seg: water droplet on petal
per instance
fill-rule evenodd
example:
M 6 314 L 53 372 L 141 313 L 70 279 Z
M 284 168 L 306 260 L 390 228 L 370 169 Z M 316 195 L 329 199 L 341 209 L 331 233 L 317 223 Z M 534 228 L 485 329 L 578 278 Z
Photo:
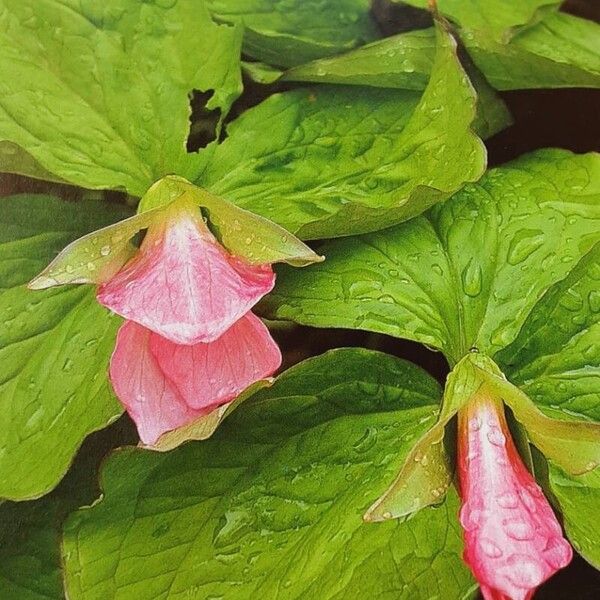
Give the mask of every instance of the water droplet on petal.
M 504 434 L 500 430 L 498 427 L 491 427 L 487 434 L 487 439 L 488 437 L 489 442 L 497 446 L 502 446 L 506 443 L 506 438 Z
M 485 538 L 479 539 L 479 544 L 482 550 L 487 557 L 493 558 L 497 558 L 501 557 L 503 553 L 501 549 L 497 544 L 490 540 Z
M 481 428 L 482 422 L 480 417 L 475 417 L 471 419 L 470 418 L 468 425 L 469 430 L 472 431 L 477 431 Z
M 504 521 L 505 530 L 508 536 L 516 540 L 528 540 L 532 539 L 534 532 L 530 524 L 523 520 L 519 519 L 510 519 Z
M 503 508 L 515 508 L 519 505 L 519 500 L 518 496 L 514 493 L 510 492 L 506 492 L 496 498 L 498 505 Z

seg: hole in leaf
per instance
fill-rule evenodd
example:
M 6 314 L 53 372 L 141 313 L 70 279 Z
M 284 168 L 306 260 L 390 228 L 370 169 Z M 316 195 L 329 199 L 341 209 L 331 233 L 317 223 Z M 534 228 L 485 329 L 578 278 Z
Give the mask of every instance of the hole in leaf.
M 191 110 L 190 121 L 190 128 L 186 146 L 188 152 L 196 152 L 200 149 L 205 147 L 211 142 L 215 140 L 217 135 L 217 127 L 221 114 L 220 109 L 209 110 L 205 107 L 213 93 L 212 91 L 204 92 L 193 90 L 190 101 Z

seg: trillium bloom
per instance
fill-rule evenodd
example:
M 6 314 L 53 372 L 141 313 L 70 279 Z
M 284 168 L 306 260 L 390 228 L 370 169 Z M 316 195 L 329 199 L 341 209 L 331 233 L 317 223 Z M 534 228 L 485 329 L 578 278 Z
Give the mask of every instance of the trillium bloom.
M 100 303 L 126 319 L 117 336 L 116 346 L 111 359 L 109 373 L 115 392 L 136 423 L 143 442 L 149 446 L 166 447 L 157 441 L 164 433 L 192 424 L 165 441 L 167 445 L 204 434 L 219 422 L 226 408 L 206 420 L 194 421 L 231 401 L 250 385 L 273 374 L 281 364 L 281 353 L 264 325 L 250 310 L 273 287 L 276 280 L 271 263 L 286 262 L 294 266 L 303 266 L 323 260 L 294 235 L 269 220 L 242 209 L 178 176 L 168 176 L 154 183 L 140 201 L 139 214 L 74 240 L 28 285 L 32 289 L 44 289 L 58 285 L 87 283 L 97 285 L 97 298 Z M 202 211 L 209 213 L 211 226 L 218 232 L 218 241 L 204 220 Z M 140 231 L 146 232 L 139 248 L 132 242 Z
M 142 442 L 152 446 L 163 433 L 186 424 L 230 401 L 252 383 L 270 375 L 281 365 L 281 353 L 262 322 L 253 313 L 247 313 L 215 341 L 190 345 L 179 345 L 131 321 L 127 322 L 120 328 L 110 366 L 110 376 L 115 392 L 135 422 Z
M 162 220 L 150 226 L 137 255 L 108 281 L 99 286 L 97 298 L 100 303 L 126 319 L 134 321 L 172 341 L 181 344 L 194 344 L 215 340 L 244 315 L 274 286 L 275 276 L 270 265 L 252 265 L 239 258 L 229 255 L 213 236 L 195 205 L 175 205 Z
M 547 500 L 520 458 L 509 432 L 501 401 L 484 396 L 471 401 L 459 414 L 458 464 L 461 495 L 463 502 L 459 518 L 464 529 L 465 547 L 464 558 L 480 584 L 485 600 L 526 600 L 532 597 L 536 587 L 569 563 L 572 557 L 571 547 L 563 537 L 561 528 Z
M 180 427 L 230 401 L 251 384 L 272 374 L 281 364 L 281 354 L 265 326 L 249 309 L 273 288 L 275 276 L 270 265 L 252 265 L 227 253 L 210 232 L 195 204 L 176 203 L 167 210 L 163 218 L 150 226 L 138 253 L 111 278 L 98 287 L 97 298 L 101 303 L 129 320 L 120 328 L 110 366 L 110 377 L 116 394 L 136 423 L 141 440 L 148 445 L 154 445 L 163 433 Z

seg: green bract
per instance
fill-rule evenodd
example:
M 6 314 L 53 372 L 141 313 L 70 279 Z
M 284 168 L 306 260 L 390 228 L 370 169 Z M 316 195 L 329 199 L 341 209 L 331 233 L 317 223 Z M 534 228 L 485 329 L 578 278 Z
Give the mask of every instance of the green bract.
M 409 219 L 446 198 L 468 181 L 475 181 L 482 175 L 486 161 L 485 147 L 471 129 L 475 117 L 476 94 L 456 55 L 456 41 L 439 25 L 437 32 L 438 47 L 430 81 L 422 96 L 406 91 L 327 87 L 276 94 L 246 113 L 230 126 L 227 139 L 215 149 L 197 183 L 225 198 L 276 222 L 305 239 L 340 236 L 379 229 Z
M 89 234 L 75 241 L 64 249 L 42 272 L 29 283 L 30 289 L 43 289 L 54 286 L 75 283 L 102 283 L 110 279 L 137 251 L 131 240 L 142 230 L 163 219 L 166 210 L 171 210 L 177 203 L 205 210 L 219 240 L 231 254 L 243 257 L 252 264 L 264 264 L 283 261 L 298 267 L 323 260 L 303 243 L 281 227 L 261 217 L 239 208 L 191 184 L 182 178 L 169 176 L 154 184 L 140 202 L 138 215 Z
M 0 310 L 3 316 L 0 322 L 0 359 L 2 363 L 0 382 L 0 497 L 19 499 L 38 497 L 54 487 L 67 470 L 74 454 L 86 435 L 105 426 L 121 414 L 122 408 L 111 393 L 106 373 L 115 333 L 120 321 L 96 303 L 93 290 L 81 287 L 35 292 L 27 289 L 26 284 L 68 242 L 91 230 L 127 216 L 129 211 L 117 205 L 91 201 L 78 205 L 47 196 L 22 195 L 0 199 Z
M 173 172 L 191 178 L 196 171 L 197 156 L 186 152 L 185 144 L 189 129 L 190 106 L 188 96 L 194 89 L 213 92 L 207 106 L 225 114 L 241 91 L 239 60 L 242 29 L 213 23 L 202 0 L 191 2 L 139 2 L 135 0 L 68 0 L 64 2 L 35 2 L 19 0 L 0 0 L 0 70 L 3 74 L 0 102 L 0 139 L 19 146 L 33 158 L 30 162 L 0 162 L 1 168 L 39 177 L 48 172 L 56 177 L 87 188 L 123 188 L 134 195 L 142 195 L 157 178 Z

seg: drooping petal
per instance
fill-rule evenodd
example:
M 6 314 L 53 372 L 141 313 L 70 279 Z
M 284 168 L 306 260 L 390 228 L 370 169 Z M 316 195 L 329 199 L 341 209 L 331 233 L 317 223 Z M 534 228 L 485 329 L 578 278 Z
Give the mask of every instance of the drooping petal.
M 249 312 L 217 339 L 211 342 L 192 345 L 177 345 L 153 333 L 150 339 L 150 348 L 160 368 L 175 385 L 187 404 L 194 409 L 207 410 L 231 400 L 251 384 L 273 374 L 281 364 L 281 352 L 266 327 L 258 317 Z
M 240 318 L 250 310 L 255 303 L 273 288 L 275 276 L 270 265 L 255 266 L 230 255 L 220 246 L 199 215 L 190 210 L 180 210 L 167 216 L 165 222 L 150 227 L 137 255 L 110 280 L 99 287 L 97 297 L 100 303 L 127 319 L 132 320 L 178 344 L 193 344 L 215 340 Z
M 459 412 L 458 464 L 461 495 L 463 502 L 459 518 L 464 529 L 465 547 L 464 558 L 480 584 L 485 600 L 526 600 L 532 597 L 536 587 L 569 563 L 572 557 L 572 549 L 562 535 L 561 527 L 542 491 L 523 463 L 510 436 L 501 401 L 482 395 Z
M 155 334 L 131 320 L 123 324 L 119 330 L 114 351 L 110 363 L 110 377 L 115 393 L 135 423 L 141 440 L 147 445 L 153 445 L 162 434 L 185 424 L 202 415 L 205 411 L 194 410 L 183 399 L 177 389 L 163 373 L 150 350 L 150 337 Z

